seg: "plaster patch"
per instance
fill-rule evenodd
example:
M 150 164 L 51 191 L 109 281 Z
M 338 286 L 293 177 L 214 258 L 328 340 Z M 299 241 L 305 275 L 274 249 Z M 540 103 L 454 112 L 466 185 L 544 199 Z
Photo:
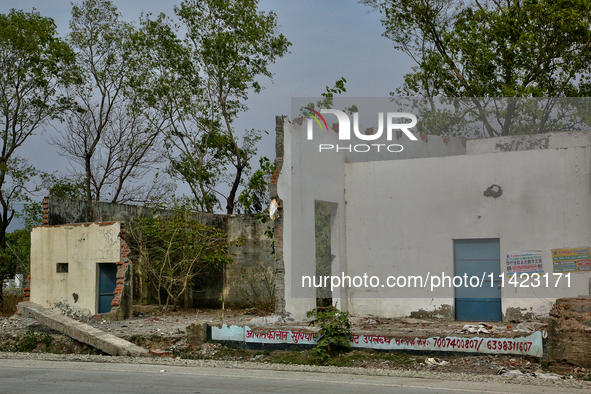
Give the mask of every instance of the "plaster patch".
M 433 309 L 435 310 L 429 311 L 421 308 L 417 311 L 414 311 L 410 313 L 409 317 L 412 318 L 422 319 L 427 318 L 436 318 L 448 320 L 453 320 L 455 316 L 455 311 L 452 305 L 443 304 L 438 308 Z
M 529 308 L 529 312 L 527 308 L 507 307 L 505 314 L 505 320 L 515 320 L 519 321 L 528 320 L 536 320 L 541 318 L 533 312 L 533 308 Z
M 502 195 L 503 191 L 501 187 L 501 186 L 494 184 L 485 190 L 484 195 L 486 197 L 492 197 L 496 199 Z

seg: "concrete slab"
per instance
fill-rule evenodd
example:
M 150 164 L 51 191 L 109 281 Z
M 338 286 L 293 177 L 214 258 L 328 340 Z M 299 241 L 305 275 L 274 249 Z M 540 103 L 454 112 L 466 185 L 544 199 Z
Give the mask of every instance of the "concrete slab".
M 140 347 L 132 343 L 83 323 L 70 318 L 58 312 L 42 307 L 34 302 L 26 301 L 18 304 L 17 308 L 20 314 L 33 317 L 41 324 L 79 341 L 85 343 L 111 355 L 138 356 L 149 356 L 148 350 Z

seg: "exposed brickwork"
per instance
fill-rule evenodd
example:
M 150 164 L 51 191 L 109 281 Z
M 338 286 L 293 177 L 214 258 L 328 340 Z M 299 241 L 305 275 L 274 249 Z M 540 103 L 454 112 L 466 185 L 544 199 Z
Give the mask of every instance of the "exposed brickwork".
M 23 301 L 30 301 L 30 291 L 31 277 L 32 276 L 28 275 L 25 281 L 23 292 Z
M 42 205 L 42 225 L 44 226 L 49 225 L 49 197 L 45 197 L 43 200 Z
M 581 367 L 591 368 L 591 329 L 591 297 L 581 297 L 579 298 L 566 298 L 558 299 L 554 305 L 549 315 L 548 338 L 548 359 L 552 362 L 564 362 Z
M 271 198 L 276 200 L 278 204 L 278 209 L 275 216 L 273 232 L 274 236 L 275 262 L 275 297 L 276 299 L 275 312 L 281 315 L 285 314 L 285 266 L 283 256 L 283 201 L 278 194 L 277 185 L 280 173 L 283 167 L 284 155 L 284 125 L 287 120 L 285 116 L 276 116 L 276 148 L 275 171 L 269 187 Z
M 129 258 L 130 253 L 130 249 L 125 240 L 125 228 L 124 223 L 121 223 L 119 236 L 120 242 L 120 259 L 117 263 L 116 286 L 114 293 L 114 298 L 111 304 L 112 308 L 109 314 L 113 314 L 116 319 L 125 319 L 131 317 L 131 314 L 133 294 L 131 270 L 132 266 L 131 262 Z

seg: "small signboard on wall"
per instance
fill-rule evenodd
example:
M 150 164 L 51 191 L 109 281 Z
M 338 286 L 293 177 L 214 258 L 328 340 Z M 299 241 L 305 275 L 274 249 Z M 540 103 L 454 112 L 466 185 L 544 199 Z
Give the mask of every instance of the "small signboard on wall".
M 579 247 L 577 248 L 573 248 L 553 249 L 552 254 L 553 268 L 555 273 L 570 272 L 587 272 L 591 271 L 591 252 L 590 247 Z
M 542 255 L 542 250 L 529 250 L 531 251 L 511 252 L 506 255 L 506 270 L 507 275 L 519 274 L 535 274 L 533 273 L 543 274 Z

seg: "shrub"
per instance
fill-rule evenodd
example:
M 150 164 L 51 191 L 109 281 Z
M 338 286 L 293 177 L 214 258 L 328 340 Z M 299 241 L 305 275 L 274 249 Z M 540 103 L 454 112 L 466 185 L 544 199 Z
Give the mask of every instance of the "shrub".
M 6 291 L 3 295 L 1 301 L 1 307 L 0 314 L 6 316 L 14 315 L 17 310 L 17 304 L 23 301 L 23 295 L 22 291 Z
M 313 351 L 316 361 L 322 364 L 326 364 L 333 356 L 340 352 L 351 350 L 350 339 L 352 335 L 348 312 L 343 312 L 331 306 L 324 308 L 317 308 L 311 311 L 307 312 L 307 316 L 315 318 L 309 324 L 312 326 L 320 326 L 319 335 L 316 346 Z

